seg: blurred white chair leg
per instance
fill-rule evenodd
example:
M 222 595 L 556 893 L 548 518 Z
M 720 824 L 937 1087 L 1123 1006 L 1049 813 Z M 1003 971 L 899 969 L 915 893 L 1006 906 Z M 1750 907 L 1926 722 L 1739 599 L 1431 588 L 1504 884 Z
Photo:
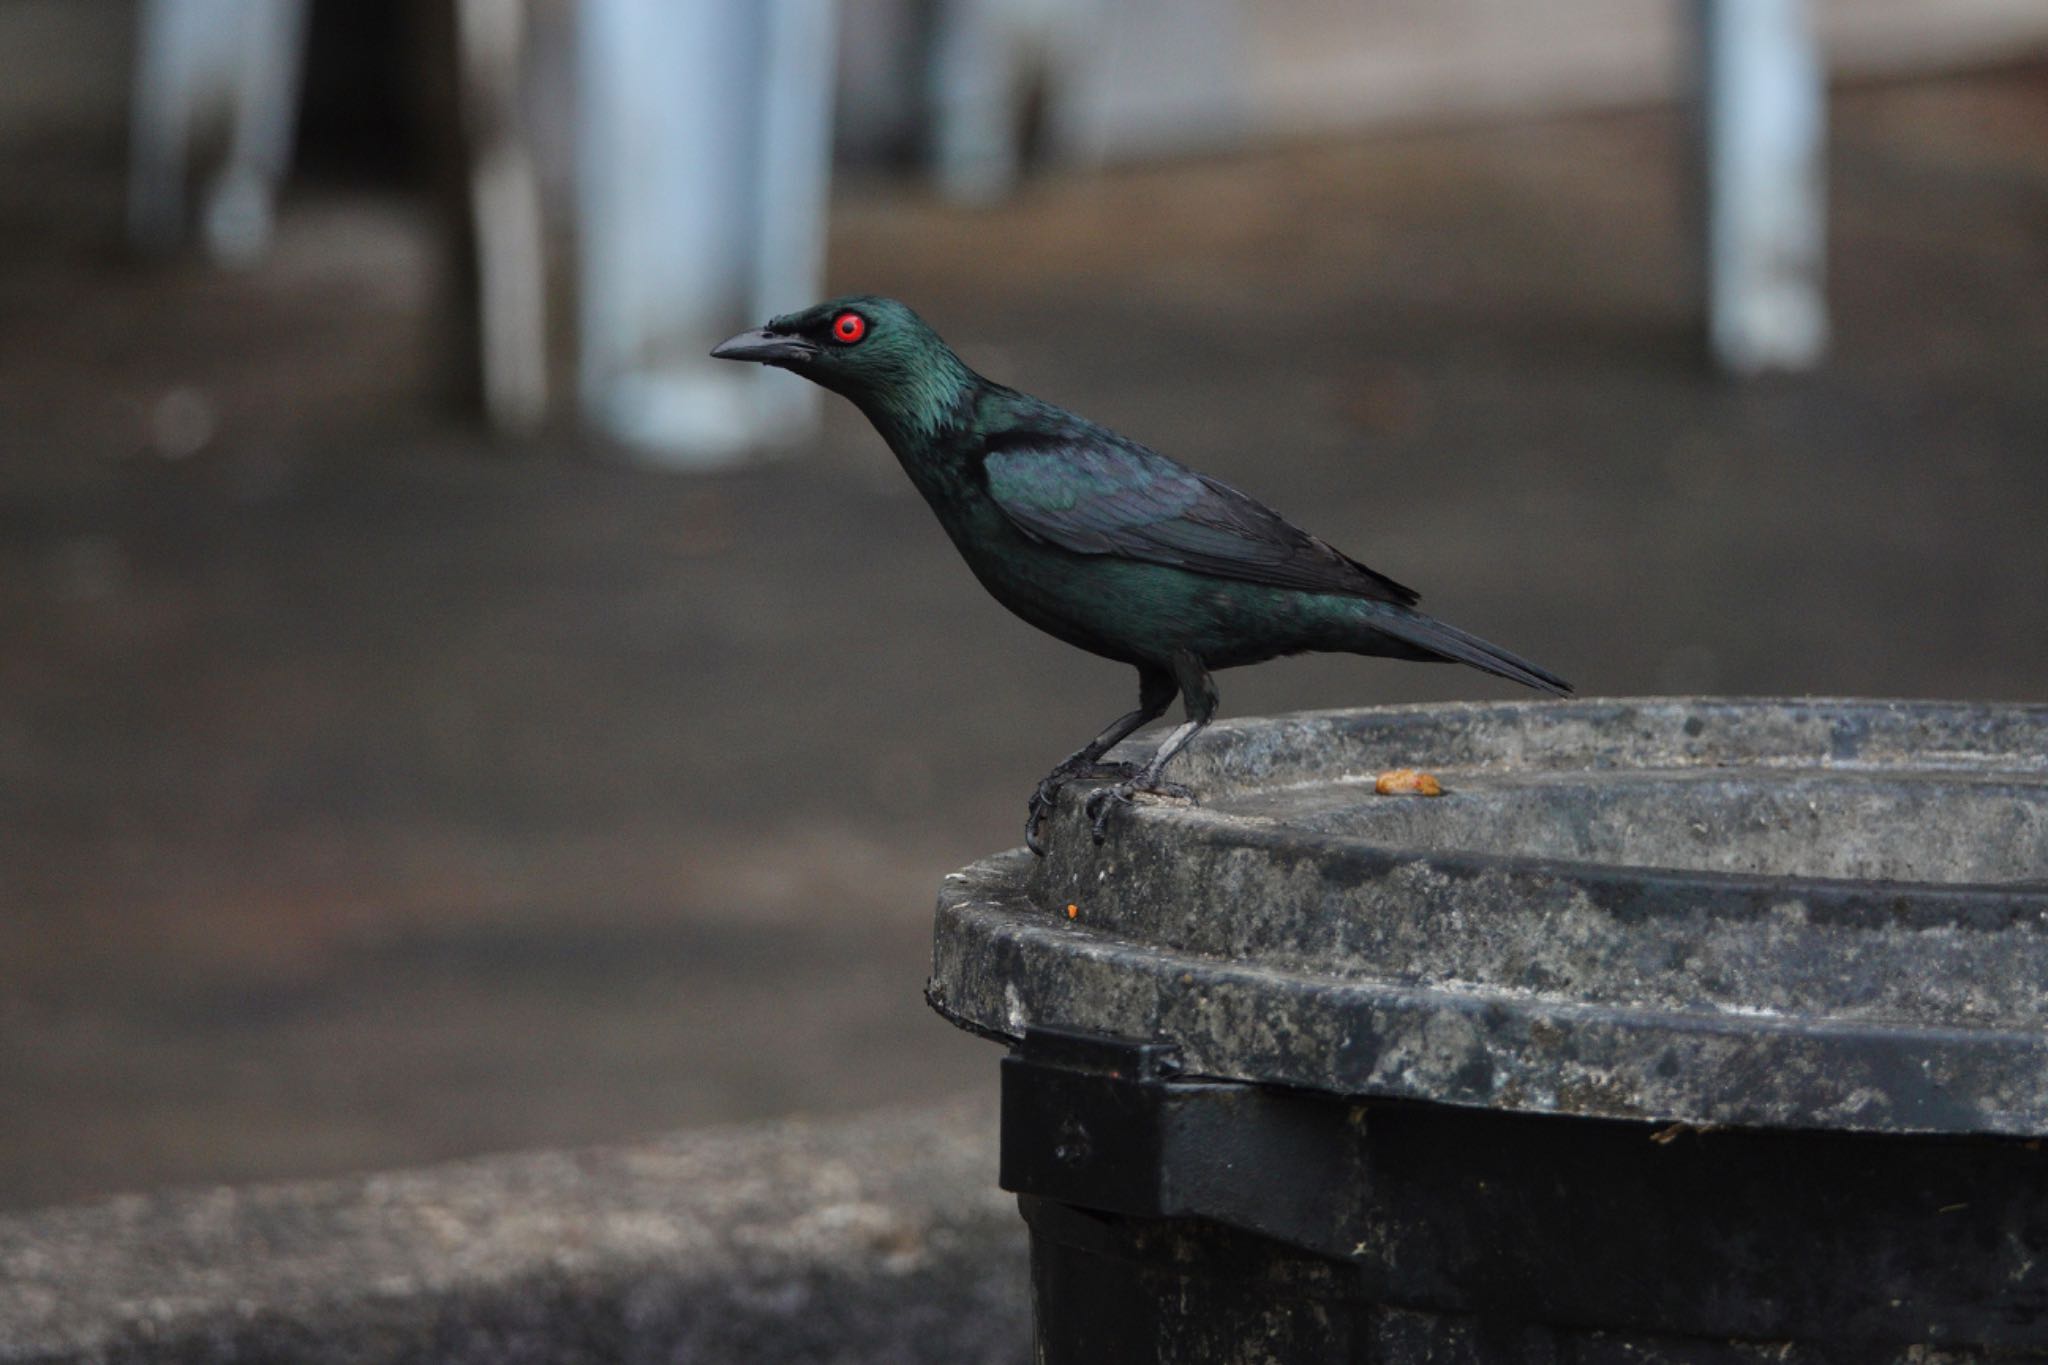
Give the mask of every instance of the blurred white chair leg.
M 240 50 L 234 70 L 234 109 L 226 161 L 208 192 L 202 215 L 202 232 L 211 256 L 220 264 L 250 264 L 269 248 L 277 191 L 289 166 L 296 126 L 310 0 L 244 0 L 236 21 Z
M 276 188 L 289 162 L 303 61 L 307 0 L 144 0 L 139 9 L 128 214 L 130 237 L 141 248 L 162 251 L 179 245 L 189 232 L 187 188 L 196 171 L 211 171 L 199 211 L 200 232 L 213 258 L 231 264 L 251 261 L 269 245 Z
M 1708 324 L 1711 349 L 1719 365 L 1739 375 L 1809 368 L 1820 361 L 1829 341 L 1825 291 L 1825 79 L 1806 0 L 1698 0 L 1696 12 L 1700 46 Z
M 931 73 L 934 122 L 933 168 L 941 193 L 965 203 L 991 202 L 1013 192 L 1021 177 L 1020 117 L 1024 76 L 1042 57 L 1036 31 L 1048 6 L 1045 0 L 944 0 L 938 12 Z
M 243 64 L 247 48 L 242 31 L 252 0 L 142 0 L 137 13 L 138 34 L 131 127 L 129 221 L 131 240 L 144 250 L 167 251 L 184 243 L 191 229 L 190 188 L 196 172 L 224 167 L 237 136 Z
M 694 465 L 722 463 L 803 433 L 816 418 L 815 395 L 776 394 L 765 385 L 802 382 L 708 360 L 708 347 L 746 321 L 816 301 L 833 76 L 833 0 L 583 0 L 576 10 L 578 81 L 576 254 L 580 313 L 579 384 L 590 419 L 657 461 Z
M 140 250 L 167 252 L 184 238 L 187 209 L 186 189 L 196 108 L 205 102 L 198 92 L 225 83 L 219 75 L 209 76 L 209 57 L 218 58 L 221 43 L 209 49 L 203 41 L 209 26 L 195 21 L 194 7 L 175 0 L 143 0 L 138 8 L 135 68 L 131 107 L 127 213 L 129 241 Z
M 536 163 L 522 112 L 527 34 L 526 0 L 459 0 L 457 15 L 461 99 L 468 176 L 467 199 L 475 246 L 483 399 L 488 420 L 503 430 L 528 431 L 545 417 L 548 402 L 547 285 L 546 241 Z
M 836 47 L 836 0 L 786 0 L 768 11 L 763 78 L 758 88 L 760 140 L 754 232 L 754 279 L 746 316 L 756 320 L 816 301 L 823 284 L 831 166 Z M 799 432 L 815 424 L 821 400 L 816 387 L 761 367 L 751 367 L 760 421 L 766 429 Z
M 1108 161 L 1242 144 L 1250 125 L 1247 73 L 1253 63 L 1243 0 L 1119 0 L 1114 5 L 1069 5 L 1061 23 L 1047 35 L 1047 69 L 1055 75 L 1046 113 L 1046 135 L 1053 154 L 1069 165 L 1094 166 Z
M 1022 176 L 1026 105 L 1033 95 L 1042 96 L 1036 133 L 1047 158 L 1069 166 L 1097 166 L 1112 158 L 1233 144 L 1249 127 L 1249 96 L 1245 73 L 1251 61 L 1241 0 L 944 0 L 938 7 L 930 75 L 934 129 L 934 174 L 941 192 L 963 202 L 989 202 L 1013 192 Z

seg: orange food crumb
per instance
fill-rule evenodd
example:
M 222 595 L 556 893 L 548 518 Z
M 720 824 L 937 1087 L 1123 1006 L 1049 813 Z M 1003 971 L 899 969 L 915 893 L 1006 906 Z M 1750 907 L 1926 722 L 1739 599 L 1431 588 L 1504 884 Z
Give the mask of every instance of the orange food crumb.
M 1074 903 L 1070 903 L 1065 907 L 1067 916 L 1070 920 L 1078 917 L 1078 905 Z
M 1389 770 L 1379 775 L 1375 783 L 1376 793 L 1384 795 L 1416 795 L 1428 797 L 1436 797 L 1442 795 L 1442 787 L 1438 779 L 1430 773 L 1410 768 Z

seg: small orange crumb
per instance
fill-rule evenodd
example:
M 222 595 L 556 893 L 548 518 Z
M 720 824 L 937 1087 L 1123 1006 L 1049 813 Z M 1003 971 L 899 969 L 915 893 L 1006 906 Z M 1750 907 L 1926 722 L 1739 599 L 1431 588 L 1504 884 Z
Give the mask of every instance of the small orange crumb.
M 1074 903 L 1069 903 L 1066 907 L 1066 915 L 1070 920 L 1078 917 L 1078 906 Z
M 1436 797 L 1442 795 L 1442 786 L 1434 775 L 1417 769 L 1401 768 L 1384 772 L 1377 777 L 1374 787 L 1377 793 L 1383 795 L 1417 795 L 1427 797 Z

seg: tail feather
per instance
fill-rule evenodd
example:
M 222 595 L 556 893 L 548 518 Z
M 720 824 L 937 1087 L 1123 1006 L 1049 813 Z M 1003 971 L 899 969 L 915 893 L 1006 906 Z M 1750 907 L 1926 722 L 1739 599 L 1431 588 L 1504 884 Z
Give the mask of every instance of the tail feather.
M 1399 608 L 1388 609 L 1376 603 L 1368 622 L 1373 630 L 1436 658 L 1463 663 L 1478 669 L 1554 695 L 1569 696 L 1573 686 L 1554 673 L 1471 634 L 1420 612 Z

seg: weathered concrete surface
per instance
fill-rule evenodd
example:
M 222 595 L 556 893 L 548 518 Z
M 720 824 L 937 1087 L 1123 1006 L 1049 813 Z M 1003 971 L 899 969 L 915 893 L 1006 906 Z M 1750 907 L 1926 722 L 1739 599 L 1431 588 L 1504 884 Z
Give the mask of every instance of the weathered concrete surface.
M 788 1123 L 716 1130 L 612 1149 L 524 1154 L 349 1179 L 136 1197 L 0 1217 L 0 1362 L 449 1362 L 795 1362 L 1011 1365 L 1029 1354 L 1023 1236 L 1013 1202 L 995 1188 L 994 1115 L 986 1103 L 966 1102 L 827 1125 Z
M 1032 1024 L 1175 1042 L 1193 1074 L 1539 1113 L 1865 1131 L 2041 1135 L 2048 1124 L 2048 708 L 1964 703 L 1660 700 L 1367 709 L 1219 725 L 1176 772 L 1204 804 L 1146 802 L 1121 815 L 1102 846 L 1089 839 L 1078 786 L 1062 796 L 1049 857 L 992 859 L 950 881 L 941 898 L 932 1000 L 958 1023 L 1013 1038 Z M 1391 764 L 1426 764 L 1445 779 L 1446 795 L 1431 801 L 1373 796 L 1371 775 Z

